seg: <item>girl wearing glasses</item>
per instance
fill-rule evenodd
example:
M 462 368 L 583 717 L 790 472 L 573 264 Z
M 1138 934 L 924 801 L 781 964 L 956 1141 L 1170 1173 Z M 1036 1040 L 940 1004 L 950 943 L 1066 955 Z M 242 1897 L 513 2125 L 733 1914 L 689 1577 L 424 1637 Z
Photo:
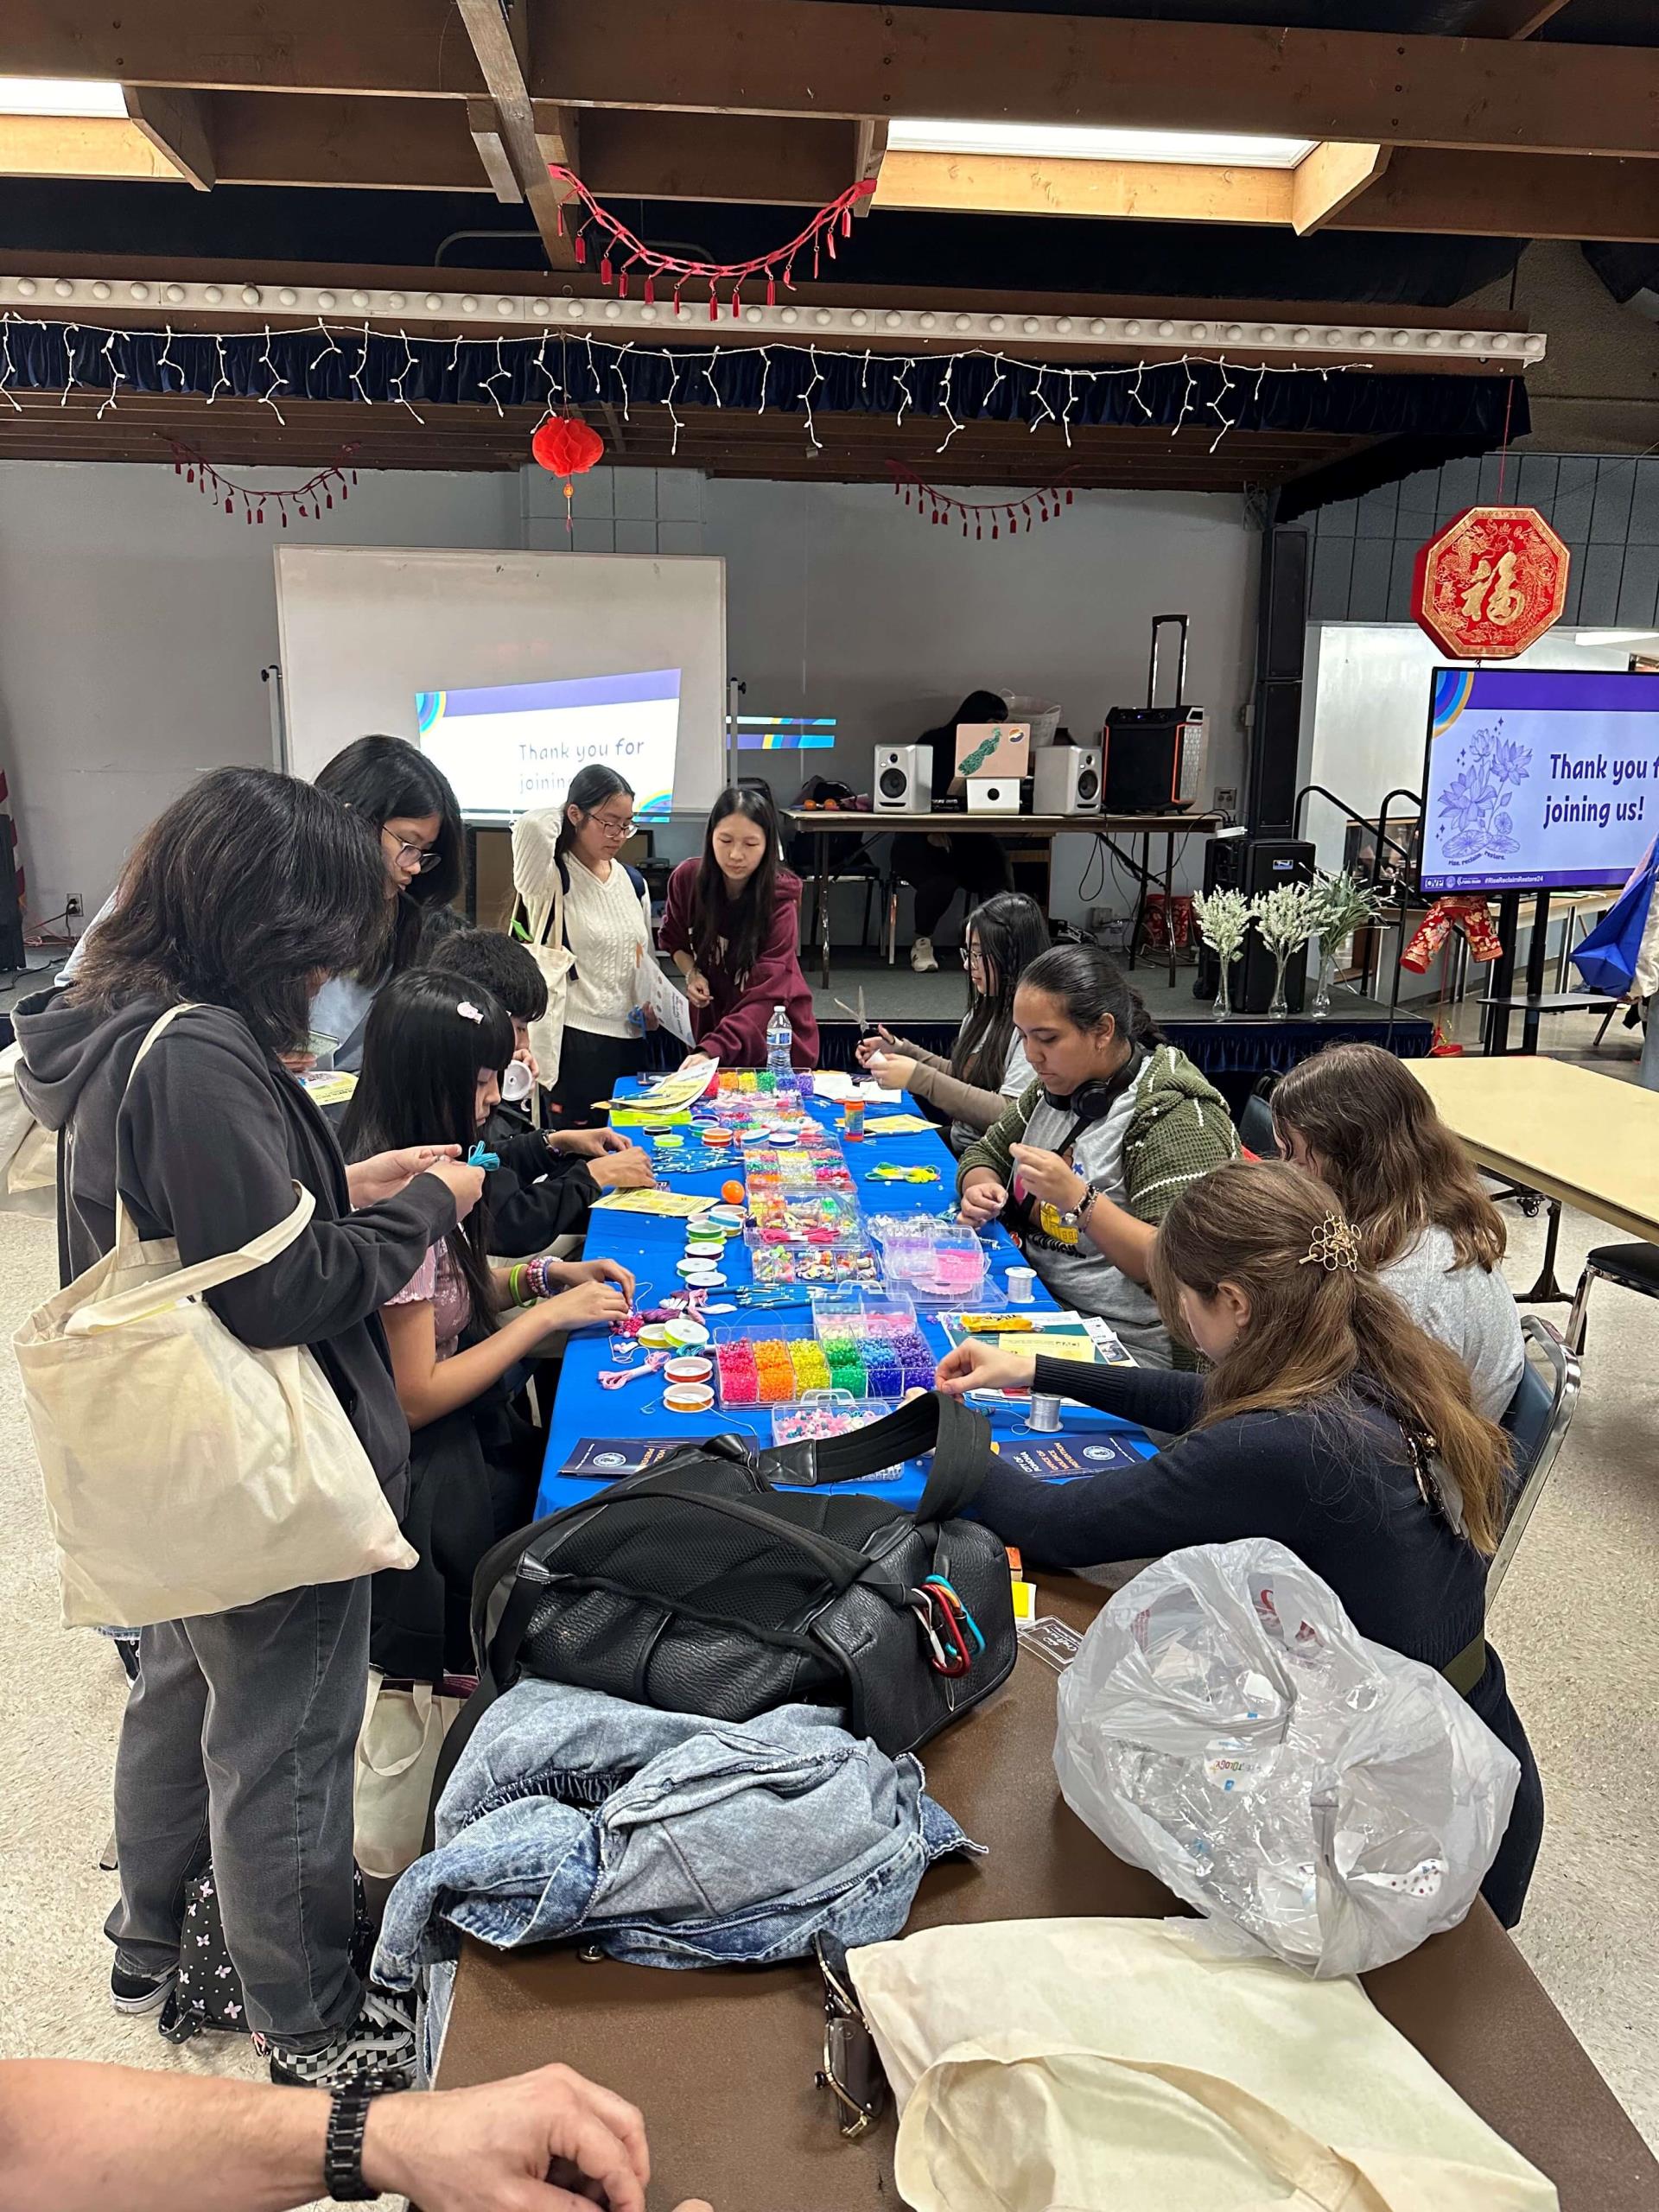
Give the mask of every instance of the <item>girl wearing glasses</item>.
M 670 878 L 662 943 L 685 978 L 697 1054 L 734 1066 L 763 1066 L 766 1058 L 766 1027 L 774 1006 L 784 1006 L 791 1022 L 793 1065 L 810 1069 L 819 1061 L 819 1039 L 811 995 L 798 963 L 801 882 L 780 863 L 776 817 L 765 794 L 733 786 L 721 794 L 709 815 L 702 855 L 680 862 Z
M 463 885 L 463 839 L 459 808 L 448 779 L 416 747 L 401 739 L 375 734 L 357 740 L 328 762 L 315 778 L 317 787 L 343 803 L 375 829 L 386 868 L 385 925 L 359 968 L 329 979 L 312 1002 L 311 1026 L 314 1033 L 335 1039 L 334 1065 L 354 1071 L 361 1066 L 365 1027 L 376 995 L 391 976 L 417 963 L 425 918 L 435 909 L 452 906 Z
M 458 804 L 448 779 L 415 746 L 401 739 L 375 734 L 356 740 L 327 762 L 315 779 L 316 786 L 347 807 L 376 831 L 385 867 L 385 906 L 358 965 L 327 979 L 311 1003 L 311 1036 L 330 1039 L 334 1066 L 354 1072 L 360 1068 L 365 1024 L 377 992 L 391 976 L 419 963 L 422 938 L 429 920 L 454 902 L 464 885 L 463 836 Z M 86 944 L 115 910 L 120 897 L 119 884 L 94 918 L 60 973 L 59 982 L 67 987 L 77 979 Z M 296 1069 L 312 1065 L 315 1048 L 286 1054 L 285 1064 Z
M 637 1016 L 641 963 L 653 957 L 649 897 L 642 875 L 618 856 L 634 829 L 632 786 L 613 767 L 592 762 L 571 779 L 563 810 L 534 810 L 520 817 L 513 827 L 514 933 L 528 943 L 549 984 L 549 1008 L 543 1020 L 531 1026 L 531 1039 L 560 1127 L 591 1125 L 596 1103 L 609 1098 L 620 1078 L 642 1070 L 647 1052 Z
M 887 1088 L 910 1091 L 950 1117 L 948 1141 L 958 1155 L 989 1128 L 1032 1083 L 1034 1075 L 1014 1024 L 1014 994 L 1021 972 L 1050 946 L 1046 920 L 1034 900 L 1021 893 L 1004 893 L 989 899 L 970 913 L 963 956 L 969 979 L 969 1008 L 949 1058 L 932 1053 L 880 1027 L 857 1047 L 860 1062 Z

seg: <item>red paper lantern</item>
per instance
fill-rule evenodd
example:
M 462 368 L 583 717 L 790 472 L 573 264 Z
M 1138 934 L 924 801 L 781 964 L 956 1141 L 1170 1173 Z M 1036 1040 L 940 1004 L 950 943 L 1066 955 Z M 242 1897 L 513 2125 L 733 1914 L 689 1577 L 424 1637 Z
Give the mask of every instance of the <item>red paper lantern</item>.
M 571 477 L 588 472 L 600 461 L 605 450 L 602 439 L 588 424 L 575 417 L 552 416 L 540 425 L 531 442 L 533 458 L 540 466 L 561 480 L 567 501 L 572 497 Z
M 1411 609 L 1419 625 L 1448 655 L 1459 659 L 1509 659 L 1522 652 L 1559 619 L 1565 607 L 1570 557 L 1568 550 L 1539 513 L 1530 506 L 1471 506 L 1457 516 L 1416 554 Z

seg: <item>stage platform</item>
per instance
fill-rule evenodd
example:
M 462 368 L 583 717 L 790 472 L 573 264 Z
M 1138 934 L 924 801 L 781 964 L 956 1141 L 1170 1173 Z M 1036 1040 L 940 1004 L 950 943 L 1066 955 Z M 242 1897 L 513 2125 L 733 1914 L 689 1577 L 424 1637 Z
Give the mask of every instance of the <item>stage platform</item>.
M 1326 1020 L 1233 1016 L 1221 1022 L 1193 993 L 1194 967 L 1181 969 L 1173 988 L 1162 962 L 1131 970 L 1130 977 L 1166 1036 L 1204 1071 L 1236 1112 L 1262 1074 L 1281 1071 L 1333 1041 L 1378 1043 L 1402 1058 L 1423 1057 L 1433 1041 L 1433 1021 L 1416 1014 L 1390 1015 L 1387 1006 L 1339 987 Z M 967 983 L 955 949 L 942 953 L 938 972 L 917 976 L 905 957 L 890 969 L 880 956 L 842 953 L 832 959 L 830 986 L 813 988 L 814 1008 L 820 1027 L 823 1067 L 852 1067 L 859 1033 L 854 1010 L 862 987 L 868 1020 L 883 1025 L 928 1050 L 948 1053 L 967 1007 Z

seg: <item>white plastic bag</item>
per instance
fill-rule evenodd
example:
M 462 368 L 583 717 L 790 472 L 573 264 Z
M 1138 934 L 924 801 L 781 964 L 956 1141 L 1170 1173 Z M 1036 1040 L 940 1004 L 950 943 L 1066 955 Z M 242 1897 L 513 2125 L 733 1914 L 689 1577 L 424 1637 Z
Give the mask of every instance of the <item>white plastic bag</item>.
M 1055 1767 L 1068 1804 L 1121 1858 L 1154 1872 L 1179 1898 L 1242 1930 L 1280 1957 L 1323 1977 L 1359 1974 L 1403 1955 L 1465 1916 L 1504 1834 L 1519 1779 L 1518 1763 L 1440 1675 L 1359 1636 L 1329 1586 L 1281 1544 L 1252 1540 L 1178 1551 L 1141 1573 L 1098 1615 L 1059 1685 Z

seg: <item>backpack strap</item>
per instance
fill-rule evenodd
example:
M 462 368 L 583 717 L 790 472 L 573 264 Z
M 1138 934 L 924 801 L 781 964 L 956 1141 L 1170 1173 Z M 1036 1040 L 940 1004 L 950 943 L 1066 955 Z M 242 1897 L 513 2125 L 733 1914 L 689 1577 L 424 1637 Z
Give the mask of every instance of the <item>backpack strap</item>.
M 866 1478 L 931 1449 L 933 1455 L 924 1492 L 912 1516 L 919 1522 L 938 1522 L 955 1516 L 972 1502 L 991 1466 L 990 1428 L 984 1416 L 958 1399 L 936 1391 L 908 1402 L 889 1416 L 841 1437 L 763 1452 L 758 1455 L 758 1466 L 768 1480 L 819 1486 Z

